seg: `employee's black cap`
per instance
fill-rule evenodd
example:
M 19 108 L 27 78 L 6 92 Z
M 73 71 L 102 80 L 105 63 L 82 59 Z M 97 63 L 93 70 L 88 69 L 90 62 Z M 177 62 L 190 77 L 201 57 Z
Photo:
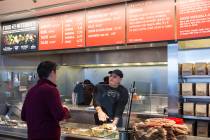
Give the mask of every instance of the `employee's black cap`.
M 107 74 L 115 74 L 119 76 L 121 78 L 123 78 L 123 74 L 121 70 L 117 69 L 116 69 L 112 71 L 107 72 L 109 73 Z

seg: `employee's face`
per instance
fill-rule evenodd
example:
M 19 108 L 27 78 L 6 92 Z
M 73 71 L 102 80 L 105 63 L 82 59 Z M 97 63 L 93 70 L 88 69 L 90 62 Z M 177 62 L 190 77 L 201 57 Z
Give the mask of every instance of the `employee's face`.
M 113 87 L 117 87 L 120 83 L 122 79 L 123 78 L 121 78 L 117 75 L 115 74 L 111 74 L 109 77 L 109 85 Z

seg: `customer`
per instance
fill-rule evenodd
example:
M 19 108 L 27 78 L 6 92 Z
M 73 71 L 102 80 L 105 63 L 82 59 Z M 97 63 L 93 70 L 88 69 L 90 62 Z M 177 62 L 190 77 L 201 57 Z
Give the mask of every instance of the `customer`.
M 60 140 L 61 130 L 60 131 L 59 121 L 60 121 L 69 117 L 69 112 L 67 108 L 62 106 L 60 98 L 60 94 L 57 88 L 56 87 L 56 64 L 53 62 L 47 61 L 43 61 L 45 62 L 41 62 L 38 66 L 37 71 L 39 77 L 39 81 L 38 82 L 35 86 L 31 88 L 27 94 L 22 108 L 21 117 L 23 121 L 26 121 L 28 128 L 28 139 L 31 140 Z
M 104 123 L 112 123 L 113 126 L 122 126 L 122 118 L 123 112 L 127 103 L 129 97 L 128 96 L 128 91 L 125 87 L 120 84 L 122 80 L 123 76 L 123 72 L 117 69 L 116 70 L 110 71 L 109 74 L 110 74 L 109 79 L 109 84 L 107 85 L 100 85 L 100 84 L 96 86 L 94 96 L 94 104 L 96 111 L 95 117 L 95 121 L 97 125 L 100 125 Z

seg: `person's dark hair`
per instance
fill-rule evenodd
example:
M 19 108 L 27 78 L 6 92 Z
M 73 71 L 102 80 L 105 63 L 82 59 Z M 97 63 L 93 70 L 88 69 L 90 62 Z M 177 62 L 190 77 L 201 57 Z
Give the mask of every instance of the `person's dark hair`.
M 84 79 L 84 84 L 92 84 L 90 80 L 86 79 L 85 81 Z
M 109 76 L 105 76 L 104 79 L 103 79 L 105 84 L 108 84 L 109 82 Z
M 37 68 L 37 72 L 40 79 L 44 79 L 48 78 L 51 72 L 54 71 L 56 72 L 56 67 L 57 67 L 56 63 L 49 61 L 44 61 L 40 63 Z

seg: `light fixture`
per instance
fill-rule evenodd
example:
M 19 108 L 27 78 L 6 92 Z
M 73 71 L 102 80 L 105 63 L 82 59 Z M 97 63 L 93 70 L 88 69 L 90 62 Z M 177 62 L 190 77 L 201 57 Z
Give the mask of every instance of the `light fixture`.
M 167 66 L 168 63 L 166 62 L 147 62 L 143 63 L 129 63 L 113 64 L 91 64 L 75 65 L 69 65 L 72 67 L 76 67 L 89 68 L 93 68 L 108 67 L 139 67 L 143 66 L 141 67 L 146 66 Z

